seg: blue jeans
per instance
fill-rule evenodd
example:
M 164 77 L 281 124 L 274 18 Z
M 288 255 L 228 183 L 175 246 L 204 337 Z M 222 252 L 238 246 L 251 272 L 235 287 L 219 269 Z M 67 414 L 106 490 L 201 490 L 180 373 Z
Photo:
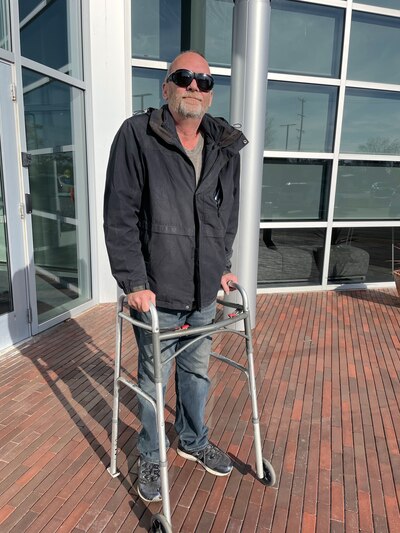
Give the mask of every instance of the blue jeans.
M 175 358 L 176 364 L 175 378 L 176 398 L 176 406 L 175 429 L 179 436 L 181 444 L 185 450 L 196 451 L 203 449 L 208 443 L 208 430 L 204 423 L 204 414 L 209 388 L 208 370 L 212 337 L 207 337 L 195 343 L 184 350 Z M 139 414 L 142 426 L 138 441 L 138 452 L 150 462 L 159 462 L 159 455 L 158 436 L 154 409 L 145 399 L 138 395 L 139 407 Z M 215 318 L 216 302 L 199 311 L 177 311 L 157 307 L 160 329 L 175 329 L 187 324 L 193 327 L 211 324 Z M 138 382 L 140 387 L 154 399 L 155 395 L 151 334 L 142 328 L 134 326 L 134 330 L 139 351 L 138 370 Z M 194 338 L 189 336 L 178 339 L 161 341 L 161 359 L 165 360 Z M 150 313 L 141 313 L 131 309 L 131 314 L 134 319 L 150 324 L 152 319 Z M 163 384 L 164 396 L 172 365 L 172 360 L 167 364 L 163 366 Z

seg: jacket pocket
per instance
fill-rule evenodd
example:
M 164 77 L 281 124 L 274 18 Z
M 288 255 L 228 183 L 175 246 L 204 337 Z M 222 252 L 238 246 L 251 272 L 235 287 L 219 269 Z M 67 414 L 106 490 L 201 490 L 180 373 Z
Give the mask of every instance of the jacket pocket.
M 216 190 L 205 192 L 202 199 L 204 230 L 206 235 L 213 237 L 224 237 L 226 230 L 226 223 L 225 219 L 226 203 L 225 204 L 223 189 L 219 186 Z
M 165 300 L 172 301 L 174 290 L 183 293 L 188 293 L 191 298 L 194 291 L 193 286 L 195 262 L 195 243 L 193 237 L 187 236 L 164 233 L 159 233 L 153 232 L 150 239 L 149 257 L 146 263 L 146 270 L 152 286 L 156 290 L 157 294 Z

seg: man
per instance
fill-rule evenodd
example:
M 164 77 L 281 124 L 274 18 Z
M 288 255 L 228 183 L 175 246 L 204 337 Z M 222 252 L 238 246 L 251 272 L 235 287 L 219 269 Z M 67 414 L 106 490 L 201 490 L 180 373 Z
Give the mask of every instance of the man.
M 113 275 L 126 294 L 133 318 L 147 323 L 151 322 L 149 302 L 156 304 L 161 328 L 176 329 L 186 324 L 193 327 L 211 324 L 215 316 L 217 291 L 221 288 L 229 293 L 229 282 L 238 280 L 229 268 L 233 241 L 237 230 L 239 197 L 239 151 L 247 142 L 243 135 L 224 120 L 214 118 L 206 113 L 212 101 L 213 80 L 207 61 L 200 53 L 189 51 L 181 54 L 172 62 L 163 85 L 163 96 L 167 103 L 160 109 L 151 109 L 130 118 L 123 123 L 113 142 L 107 173 L 104 210 L 105 237 Z M 177 401 L 175 427 L 179 437 L 178 454 L 190 460 L 199 462 L 208 471 L 216 475 L 228 475 L 232 469 L 231 459 L 208 441 L 204 413 L 209 387 L 208 368 L 212 339 L 202 339 L 177 356 L 175 377 Z M 138 442 L 139 454 L 138 493 L 142 499 L 149 502 L 161 500 L 158 440 L 154 411 L 147 401 L 138 396 L 142 426 Z M 150 335 L 141 328 L 134 328 L 139 350 L 138 382 L 143 390 L 155 398 Z M 163 361 L 190 340 L 186 337 L 174 342 L 164 341 L 161 347 Z M 163 366 L 164 392 L 171 366 Z

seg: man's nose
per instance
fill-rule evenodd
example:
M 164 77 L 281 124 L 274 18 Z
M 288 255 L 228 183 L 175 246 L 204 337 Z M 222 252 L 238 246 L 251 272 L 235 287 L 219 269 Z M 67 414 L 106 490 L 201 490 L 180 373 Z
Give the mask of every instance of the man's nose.
M 193 78 L 192 82 L 190 84 L 187 88 L 187 90 L 195 91 L 199 91 L 197 84 L 197 82 L 195 78 Z

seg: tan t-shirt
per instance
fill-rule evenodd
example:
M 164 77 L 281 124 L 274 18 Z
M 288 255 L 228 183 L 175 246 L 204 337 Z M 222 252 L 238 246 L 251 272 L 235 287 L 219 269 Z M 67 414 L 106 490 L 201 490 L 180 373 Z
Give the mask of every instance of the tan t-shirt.
M 195 170 L 196 181 L 196 185 L 198 184 L 201 174 L 203 158 L 203 153 L 202 155 L 204 144 L 204 139 L 202 134 L 200 134 L 198 142 L 195 148 L 192 150 L 185 149 L 186 153 L 192 162 L 194 166 Z

